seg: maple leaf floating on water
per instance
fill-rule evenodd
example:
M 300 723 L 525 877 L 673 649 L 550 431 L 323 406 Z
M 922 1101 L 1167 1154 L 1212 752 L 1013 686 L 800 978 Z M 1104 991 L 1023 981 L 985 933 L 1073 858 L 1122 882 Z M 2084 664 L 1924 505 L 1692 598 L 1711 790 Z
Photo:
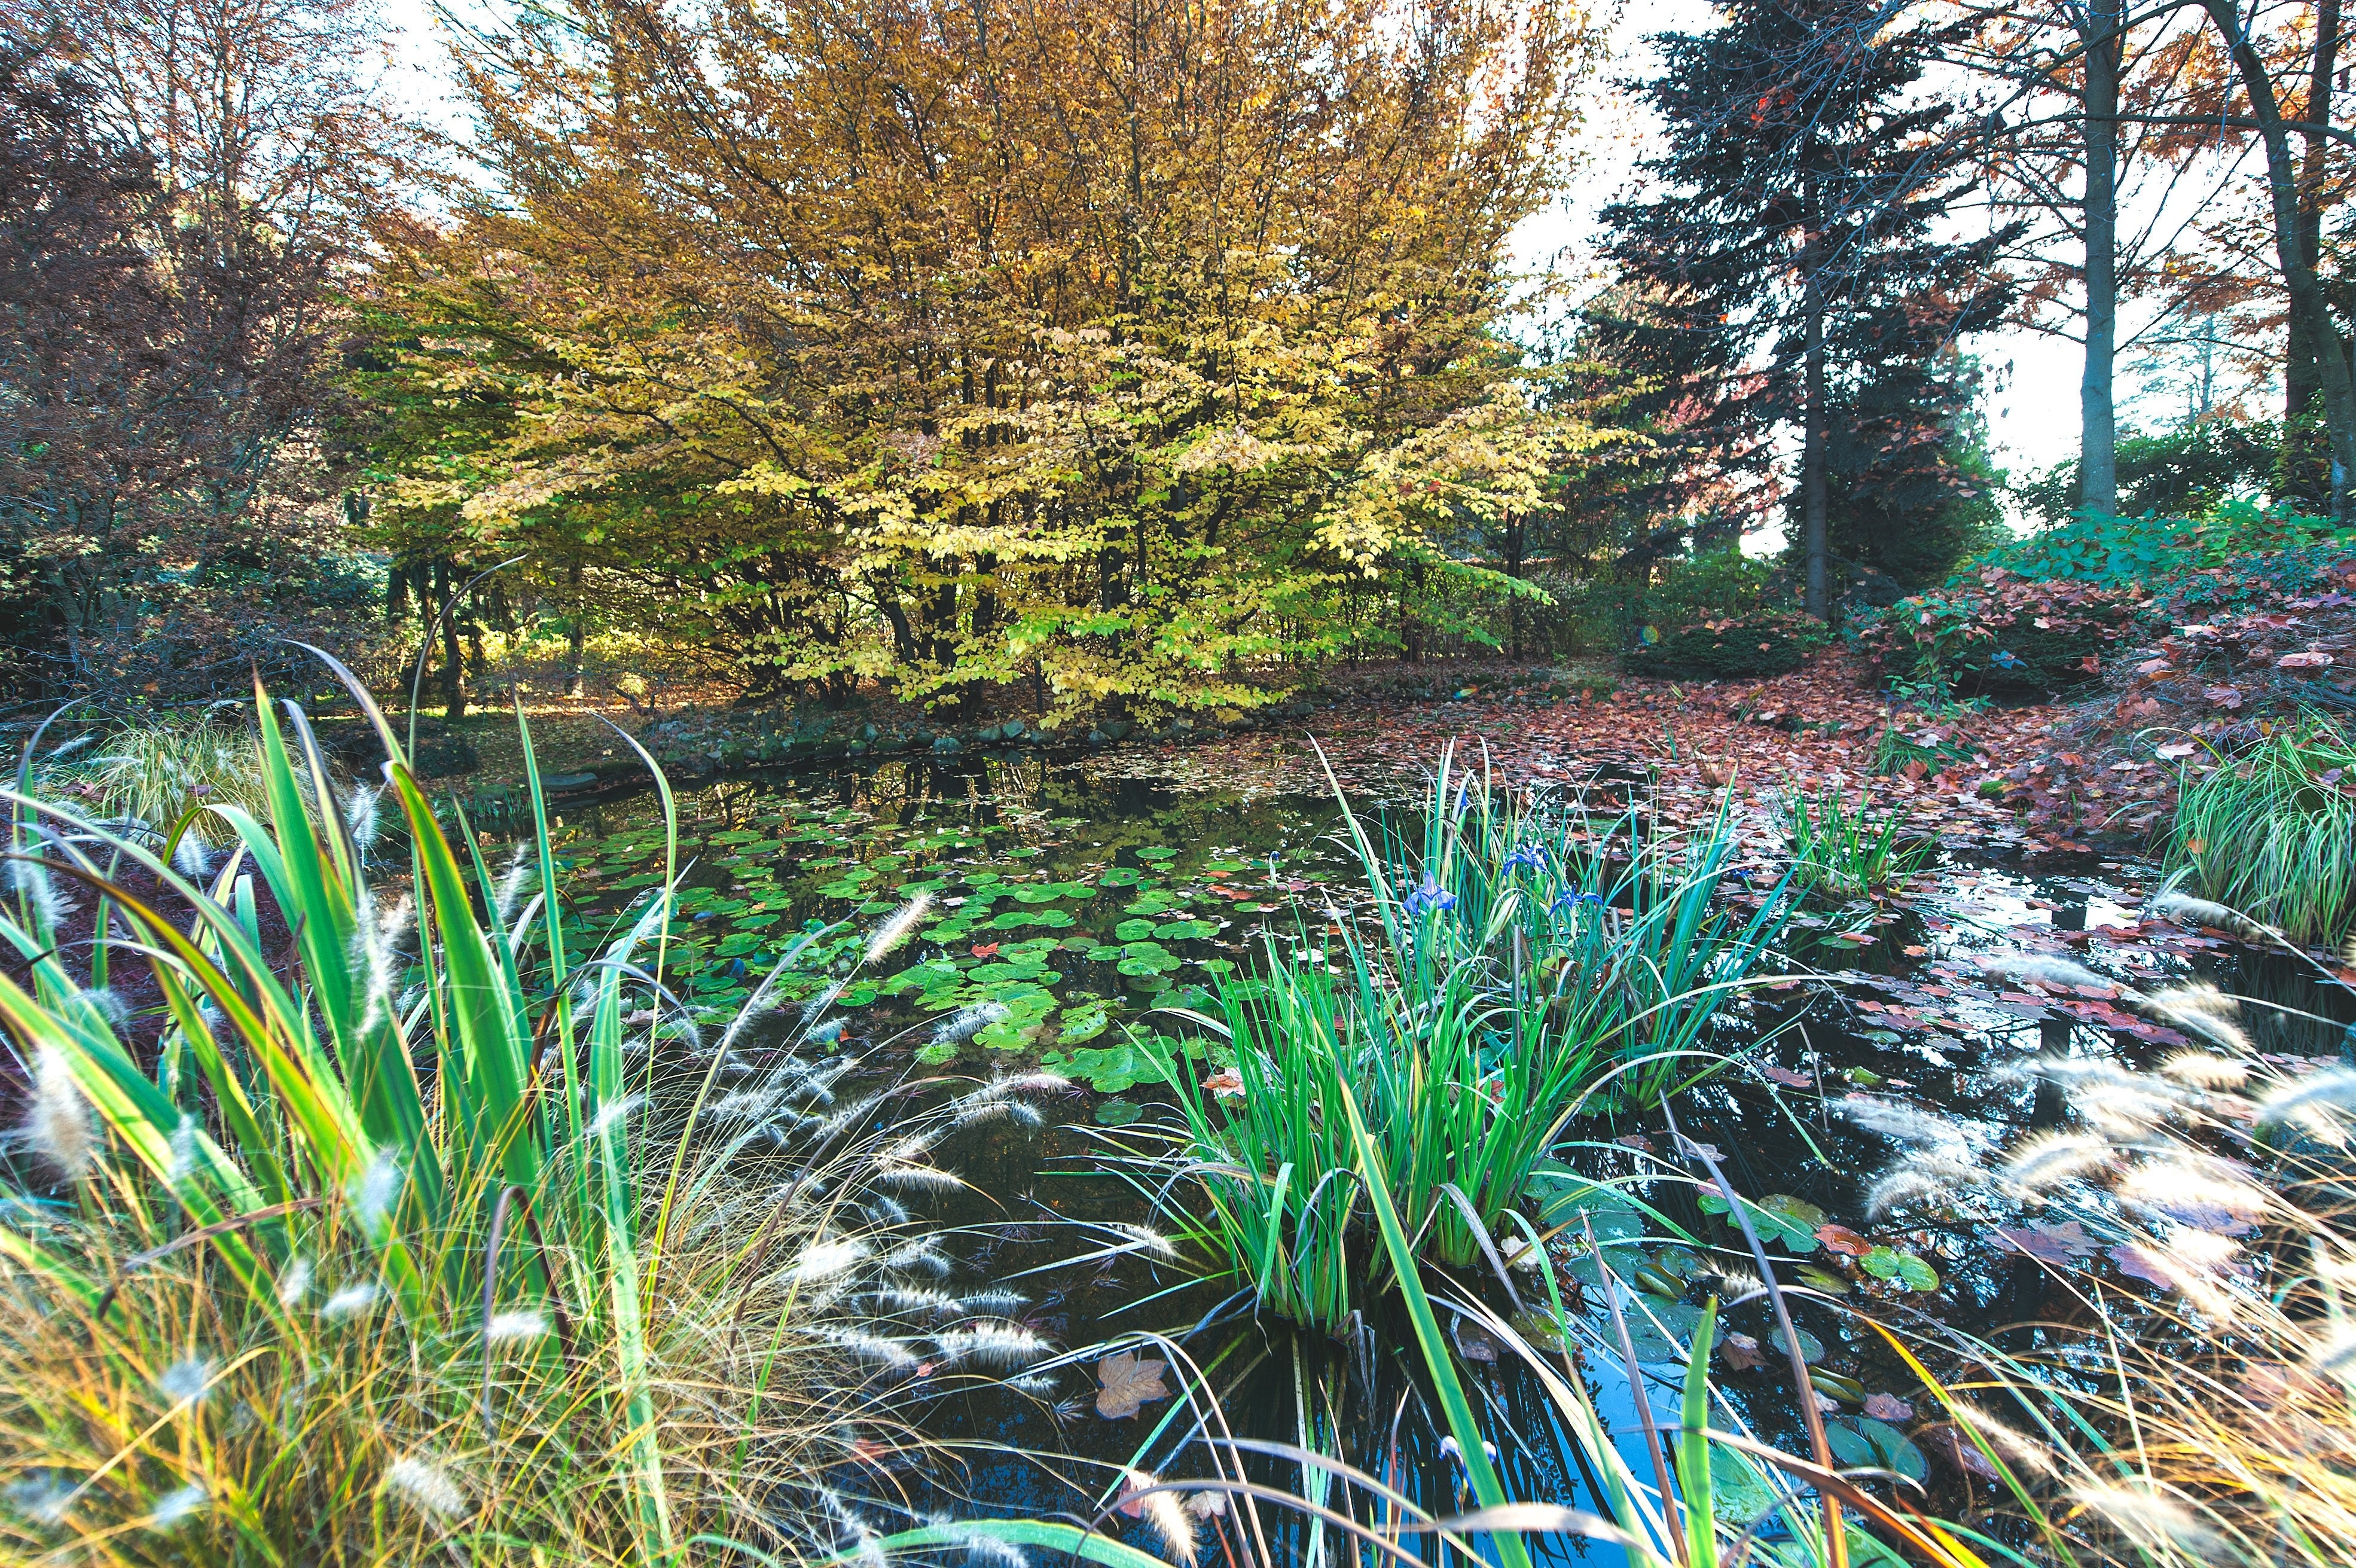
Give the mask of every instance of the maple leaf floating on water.
M 1203 1080 L 1202 1088 L 1220 1097 L 1241 1097 L 1245 1091 L 1245 1086 L 1234 1069 L 1225 1069 Z
M 1728 1332 L 1720 1341 L 1720 1351 L 1727 1362 L 1734 1369 L 1740 1370 L 1755 1369 L 1764 1364 L 1765 1358 L 1755 1337 L 1735 1332 Z
M 1794 1070 L 1772 1064 L 1766 1064 L 1760 1069 L 1762 1074 L 1773 1082 L 1788 1087 L 1804 1088 L 1811 1086 L 1815 1080 L 1811 1073 Z
M 1161 1378 L 1167 1363 L 1159 1359 L 1141 1359 L 1126 1351 L 1102 1359 L 1097 1369 L 1101 1387 L 1096 1403 L 1100 1415 L 1112 1420 L 1137 1416 L 1142 1403 L 1172 1397 Z
M 1837 1224 L 1827 1224 L 1816 1229 L 1815 1237 L 1827 1251 L 1853 1257 L 1861 1257 L 1872 1249 L 1872 1242 L 1847 1227 Z
M 1992 1235 L 1999 1248 L 2022 1253 L 2054 1265 L 2065 1267 L 2094 1251 L 2096 1242 L 2077 1220 L 2072 1220 L 2051 1226 L 2033 1224 L 2017 1228 L 1998 1227 Z
M 1900 1423 L 1912 1419 L 1914 1410 L 1910 1402 L 1886 1392 L 1877 1391 L 1868 1396 L 1862 1405 L 1863 1413 L 1869 1418 L 1893 1423 Z

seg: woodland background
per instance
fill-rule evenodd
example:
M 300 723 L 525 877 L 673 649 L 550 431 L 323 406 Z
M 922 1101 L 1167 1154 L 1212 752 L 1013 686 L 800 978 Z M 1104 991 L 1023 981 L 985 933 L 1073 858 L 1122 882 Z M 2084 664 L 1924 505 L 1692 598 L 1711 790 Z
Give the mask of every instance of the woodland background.
M 1744 0 L 1636 55 L 1568 0 L 1167 0 L 523 5 L 449 34 L 462 136 L 406 122 L 373 86 L 384 24 L 361 0 L 0 0 L 0 681 L 25 714 L 77 696 L 113 707 L 197 702 L 302 666 L 290 639 L 327 646 L 388 686 L 417 668 L 455 711 L 531 653 L 555 682 L 679 668 L 756 695 L 837 705 L 876 693 L 956 717 L 1003 708 L 1044 724 L 1264 705 L 1335 660 L 1639 651 L 1694 624 L 1756 630 L 1776 657 L 2008 540 L 2006 521 L 2124 528 L 2238 506 L 2344 521 L 2356 446 L 2347 79 L 2339 3 Z M 1981 341 L 2008 326 L 2061 333 L 2084 346 L 2081 456 L 2048 473 L 2006 475 L 1987 455 Z M 1659 118 L 1634 181 L 1604 212 L 1597 269 L 1518 267 L 1514 235 L 1581 179 L 1592 112 L 1616 91 Z M 2153 325 L 2122 342 L 2122 304 Z

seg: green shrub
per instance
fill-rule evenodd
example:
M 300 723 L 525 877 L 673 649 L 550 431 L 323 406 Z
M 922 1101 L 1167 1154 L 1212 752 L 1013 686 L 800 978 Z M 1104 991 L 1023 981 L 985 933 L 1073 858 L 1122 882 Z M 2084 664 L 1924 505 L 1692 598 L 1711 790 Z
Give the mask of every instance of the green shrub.
M 2066 580 L 2115 588 L 2139 586 L 2150 590 L 2168 578 L 2233 564 L 2248 557 L 2315 546 L 2356 542 L 2356 531 L 2284 508 L 2264 509 L 2247 500 L 2228 500 L 2193 517 L 2118 517 L 2085 511 L 2037 532 L 1979 553 L 1965 563 L 1948 585 L 1968 585 L 1990 568 L 2039 581 Z
M 1623 660 L 1630 672 L 1688 679 L 1737 679 L 1768 677 L 1787 673 L 1800 667 L 1808 654 L 1830 641 L 1824 625 L 1802 614 L 1771 609 L 1757 609 L 1740 615 L 1686 625 L 1655 635 L 1626 652 Z
M 2040 695 L 2071 690 L 2099 679 L 2104 658 L 2140 624 L 2140 601 L 2134 592 L 2072 581 L 2029 581 L 1998 567 L 1981 570 L 1970 585 L 1912 597 L 1852 620 L 1846 635 L 1889 682 L 1928 682 L 1953 692 Z
M 2356 923 L 2356 740 L 2336 723 L 2318 718 L 2297 730 L 2275 735 L 2252 751 L 2183 784 L 2169 843 L 2168 868 L 2201 897 L 2254 917 L 2299 944 L 2339 941 Z

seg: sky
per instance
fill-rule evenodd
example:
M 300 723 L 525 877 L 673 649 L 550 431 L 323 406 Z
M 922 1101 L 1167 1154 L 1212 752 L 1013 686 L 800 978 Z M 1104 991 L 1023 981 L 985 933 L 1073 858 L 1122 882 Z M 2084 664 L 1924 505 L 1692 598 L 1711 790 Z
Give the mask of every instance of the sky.
M 1993 456 L 2018 481 L 2073 456 L 2079 442 L 2078 390 L 2083 353 L 2074 342 L 2014 328 L 1967 343 L 1992 373 L 1987 413 Z M 1591 268 L 1599 210 L 1626 187 L 1651 126 L 1643 112 L 1609 91 L 1601 91 L 1580 142 L 1587 156 L 1565 200 L 1526 223 L 1516 237 L 1516 255 L 1526 269 L 1540 268 L 1551 259 L 1583 273 Z M 429 0 L 385 0 L 384 13 L 391 27 L 385 89 L 396 106 L 452 132 L 465 129 L 451 86 Z M 1708 0 L 1634 0 L 1621 10 L 1608 77 L 1643 71 L 1649 56 L 1642 38 L 1662 30 L 1702 30 L 1711 24 Z

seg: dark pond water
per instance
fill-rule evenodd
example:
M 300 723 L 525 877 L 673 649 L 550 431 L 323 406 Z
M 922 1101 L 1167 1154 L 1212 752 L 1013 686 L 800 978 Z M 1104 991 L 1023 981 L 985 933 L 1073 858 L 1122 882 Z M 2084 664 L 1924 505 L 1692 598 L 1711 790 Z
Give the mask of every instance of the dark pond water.
M 970 1187 L 935 1216 L 958 1237 L 958 1289 L 1001 1283 L 1030 1298 L 1017 1316 L 1064 1347 L 1151 1332 L 1196 1369 L 1217 1412 L 1182 1398 L 1151 1402 L 1132 1420 L 1101 1418 L 1090 1366 L 1069 1365 L 1030 1391 L 957 1391 L 924 1408 L 923 1428 L 956 1456 L 899 1478 L 917 1496 L 961 1510 L 1094 1518 L 1127 1467 L 1176 1477 L 1212 1473 L 1197 1437 L 1223 1431 L 1344 1457 L 1440 1513 L 1453 1509 L 1461 1479 L 1405 1323 L 1377 1305 L 1361 1332 L 1334 1338 L 1258 1318 L 1226 1286 L 1138 1251 L 1069 1264 L 1153 1219 L 1142 1188 L 1106 1162 L 1151 1141 L 1159 1115 L 1139 1033 L 1188 1034 L 1169 1009 L 1205 1007 L 1217 983 L 1268 942 L 1317 951 L 1329 896 L 1346 899 L 1353 865 L 1331 838 L 1338 813 L 1329 800 L 1173 790 L 1094 763 L 980 757 L 718 784 L 682 797 L 683 857 L 693 857 L 676 961 L 698 1005 L 723 1014 L 809 926 L 848 920 L 848 932 L 805 950 L 785 983 L 798 1001 L 836 985 L 879 922 L 920 894 L 933 908 L 904 949 L 855 972 L 832 1004 L 866 1072 L 983 1075 L 1040 1063 L 1076 1080 L 1035 1130 L 995 1122 L 937 1153 Z M 1982 955 L 2042 946 L 2140 985 L 2203 972 L 2324 1018 L 2255 1021 L 2264 1050 L 2336 1055 L 2350 1012 L 2286 961 L 2238 965 L 2198 941 L 2148 941 L 2135 909 L 2155 886 L 2151 868 L 2129 862 L 2003 863 L 1952 847 L 1899 906 L 1823 912 L 1791 931 L 1773 968 L 1805 979 L 1759 993 L 1724 1016 L 1712 1046 L 1740 1064 L 1686 1092 L 1676 1107 L 1685 1133 L 1714 1146 L 1737 1190 L 1856 1230 L 1936 1278 L 1929 1290 L 1847 1271 L 1815 1276 L 1842 1295 L 1796 1309 L 1826 1369 L 1932 1413 L 1912 1378 L 1855 1318 L 1858 1306 L 2035 1348 L 2051 1330 L 2008 1327 L 2062 1314 L 2040 1271 L 1996 1246 L 1965 1217 L 1930 1228 L 1869 1224 L 1862 1194 L 1896 1146 L 1834 1105 L 1851 1091 L 1944 1118 L 1978 1148 L 2064 1115 L 2051 1080 L 2021 1070 L 2042 1057 L 2115 1055 L 2136 1064 L 2170 1047 L 2166 1030 L 2134 1033 L 2099 1003 L 2015 990 L 1981 973 Z M 1608 1511 L 1548 1400 L 1510 1358 L 1464 1363 L 1513 1496 Z M 1577 1368 L 1632 1469 L 1649 1481 L 1636 1386 L 1673 1422 L 1698 1286 L 1685 1302 L 1620 1293 L 1635 1326 L 1641 1378 L 1590 1345 Z M 1590 1177 L 1620 1183 L 1688 1236 L 1726 1250 L 1741 1244 L 1722 1218 L 1704 1212 L 1656 1118 L 1582 1123 L 1566 1160 Z M 562 826 L 579 894 L 616 910 L 643 890 L 658 820 L 648 800 L 573 808 Z M 1805 1440 L 1783 1360 L 1719 1369 L 1720 1421 L 1797 1451 Z M 1294 1513 L 1262 1508 L 1258 1526 L 1277 1561 L 1352 1555 Z M 1880 1424 L 1846 1407 L 1835 1420 L 1883 1460 L 1922 1468 L 1903 1416 Z M 1692 1260 L 1629 1229 L 1612 1251 L 1623 1276 L 1641 1260 L 1686 1274 Z M 1245 1468 L 1270 1485 L 1317 1495 L 1317 1472 L 1258 1455 Z M 1614 1558 L 1610 1548 L 1553 1539 L 1534 1543 L 1547 1563 Z M 1730 1310 L 1725 1326 L 1768 1344 L 1768 1309 L 1756 1301 Z M 942 1038 L 937 1021 L 980 1007 L 990 1021 L 963 1038 Z M 1330 1504 L 1368 1520 L 1380 1510 L 1332 1487 Z M 1956 1477 L 1932 1464 L 1923 1478 L 1951 1506 Z M 1117 1515 L 1100 1520 L 1152 1547 L 1144 1528 Z M 1494 1280 L 1462 1283 L 1511 1310 Z M 1604 1296 L 1588 1263 L 1590 1322 Z M 1831 1264 L 1809 1241 L 1802 1265 Z

